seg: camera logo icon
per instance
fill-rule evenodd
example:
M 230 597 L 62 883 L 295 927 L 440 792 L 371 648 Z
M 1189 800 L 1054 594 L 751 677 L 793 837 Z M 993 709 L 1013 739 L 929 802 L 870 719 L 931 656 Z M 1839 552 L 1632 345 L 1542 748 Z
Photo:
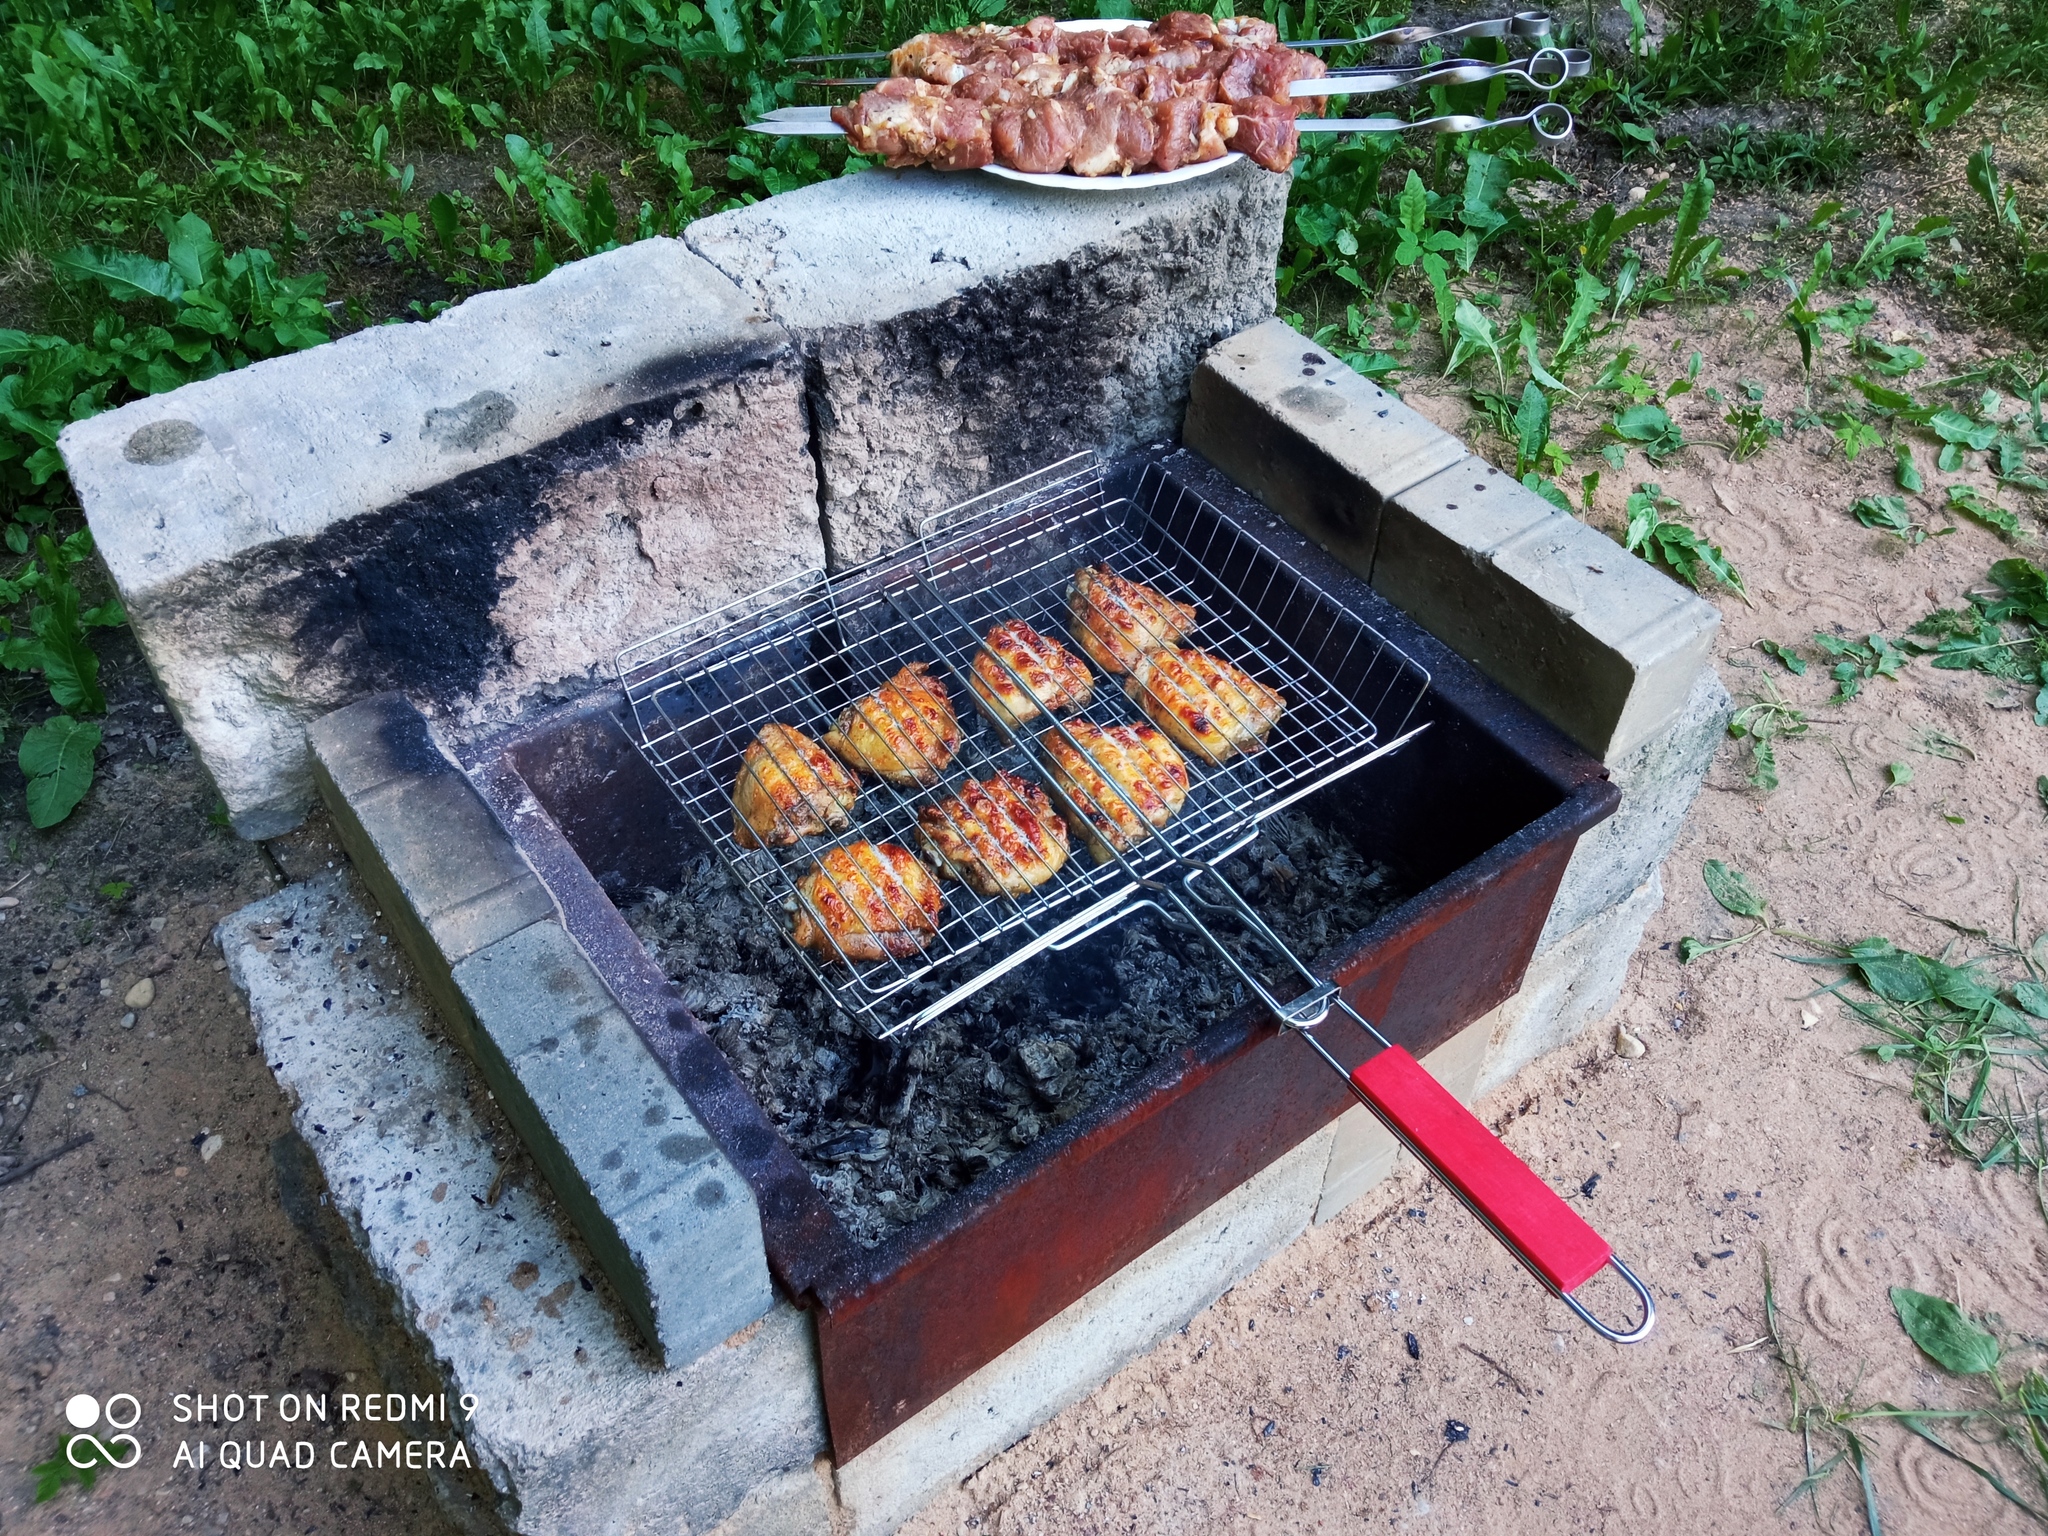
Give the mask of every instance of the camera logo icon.
M 65 1457 L 75 1469 L 85 1470 L 103 1465 L 123 1470 L 134 1467 L 142 1455 L 139 1442 L 132 1434 L 116 1432 L 103 1442 L 92 1431 L 103 1422 L 112 1431 L 128 1431 L 140 1420 L 140 1405 L 137 1397 L 127 1393 L 113 1394 L 103 1406 L 92 1394 L 78 1393 L 67 1400 L 64 1410 L 66 1420 L 77 1433 L 66 1438 Z M 130 1454 L 125 1461 L 115 1455 L 110 1446 L 125 1446 Z

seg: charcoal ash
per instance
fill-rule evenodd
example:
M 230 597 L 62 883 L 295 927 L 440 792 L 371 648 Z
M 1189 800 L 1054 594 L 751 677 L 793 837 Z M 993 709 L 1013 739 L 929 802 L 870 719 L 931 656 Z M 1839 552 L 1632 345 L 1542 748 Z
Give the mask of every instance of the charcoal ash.
M 1027 962 L 916 1032 L 883 1041 L 828 1002 L 777 927 L 745 895 L 722 863 L 707 851 L 686 863 L 674 890 L 650 891 L 624 915 L 784 1136 L 854 1240 L 870 1248 L 1053 1130 L 1108 1097 L 1250 1001 L 1243 983 L 1202 938 L 1144 910 L 1066 951 Z M 1299 807 L 1269 819 L 1257 839 L 1219 868 L 1296 953 L 1309 959 L 1365 927 L 1410 894 L 1345 840 Z M 1281 981 L 1284 969 L 1247 944 L 1235 951 L 1270 981 Z M 898 995 L 906 1012 L 937 996 L 950 979 Z

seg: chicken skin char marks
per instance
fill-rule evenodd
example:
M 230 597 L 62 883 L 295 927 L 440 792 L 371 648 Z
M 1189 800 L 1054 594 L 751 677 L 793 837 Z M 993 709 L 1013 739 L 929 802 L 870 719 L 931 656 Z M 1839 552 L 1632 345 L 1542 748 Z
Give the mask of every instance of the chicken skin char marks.
M 920 811 L 919 833 L 942 874 L 962 880 L 979 895 L 1020 897 L 1057 874 L 1066 862 L 1069 849 L 1066 825 L 1041 787 L 1008 771 L 998 771 L 985 782 L 970 777 L 962 782 L 958 795 Z
M 1286 171 L 1297 149 L 1296 113 L 1323 111 L 1321 98 L 1292 99 L 1290 85 L 1326 73 L 1321 59 L 1285 48 L 1270 23 L 1176 12 L 1149 26 L 1139 22 L 1117 31 L 1062 31 L 1042 16 L 1020 27 L 982 26 L 914 37 L 891 54 L 891 79 L 831 113 L 857 152 L 881 156 L 891 167 L 922 165 L 942 170 L 975 169 L 993 162 L 1038 175 L 1066 171 L 1087 177 L 1171 170 L 1238 150 L 1269 170 Z
M 1042 709 L 1056 711 L 1085 707 L 1093 697 L 1094 678 L 1088 667 L 1057 640 L 1043 636 L 1022 620 L 1012 619 L 991 627 L 970 667 L 969 684 L 979 706 L 998 726 L 1015 726 L 1037 717 Z
M 909 958 L 921 952 L 936 932 L 944 900 L 936 877 L 909 851 L 897 845 L 862 841 L 829 850 L 797 883 L 798 904 L 791 932 L 792 943 L 832 960 L 859 962 Z
M 1182 809 L 1188 795 L 1189 779 L 1186 763 L 1177 748 L 1158 730 L 1147 724 L 1100 726 L 1078 719 L 1066 728 L 1079 750 L 1056 728 L 1043 733 L 1038 744 L 1050 762 L 1054 783 L 1079 817 L 1084 836 L 1098 864 L 1109 863 L 1116 854 L 1149 837 Z
M 935 783 L 960 746 L 960 731 L 944 681 L 931 675 L 925 663 L 909 663 L 875 693 L 843 712 L 823 742 L 846 766 L 858 773 L 872 773 L 902 789 Z
M 763 726 L 743 754 L 732 797 L 735 810 L 734 837 L 747 849 L 789 847 L 804 838 L 846 829 L 858 792 L 858 781 L 843 765 L 800 730 L 776 722 Z
M 1223 659 L 1195 649 L 1160 649 L 1147 652 L 1135 662 L 1124 691 L 1154 724 L 1192 755 L 1219 767 L 1235 756 L 1261 751 L 1266 737 L 1287 709 L 1284 696 Z
M 1171 600 L 1150 586 L 1123 578 L 1104 564 L 1077 569 L 1068 586 L 1070 626 L 1087 657 L 1112 674 L 1127 673 L 1146 652 L 1174 646 L 1196 628 L 1197 616 L 1194 606 Z

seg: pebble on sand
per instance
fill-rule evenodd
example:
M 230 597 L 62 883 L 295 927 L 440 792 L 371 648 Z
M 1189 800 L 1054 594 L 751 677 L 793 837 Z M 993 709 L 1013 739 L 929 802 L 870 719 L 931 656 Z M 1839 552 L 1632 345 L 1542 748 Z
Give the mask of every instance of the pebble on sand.
M 1617 1057 L 1630 1060 L 1638 1059 L 1645 1055 L 1646 1047 L 1643 1041 L 1627 1029 L 1626 1025 L 1616 1025 L 1614 1037 L 1614 1049 Z
M 126 993 L 124 1000 L 128 1008 L 136 1010 L 147 1008 L 155 999 L 155 985 L 152 978 L 144 977 L 133 985 Z

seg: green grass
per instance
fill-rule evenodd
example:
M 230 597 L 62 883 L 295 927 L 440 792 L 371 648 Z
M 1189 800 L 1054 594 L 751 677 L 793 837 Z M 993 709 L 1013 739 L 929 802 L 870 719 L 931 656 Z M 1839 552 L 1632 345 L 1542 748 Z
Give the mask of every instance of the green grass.
M 2008 938 L 1938 918 L 1982 950 L 1975 958 L 1949 953 L 1937 958 L 1902 950 L 1886 938 L 1867 938 L 1849 947 L 1838 960 L 1812 962 L 1846 966 L 1848 979 L 1829 988 L 1877 1037 L 1865 1050 L 1880 1063 L 1906 1067 L 1915 1099 L 1942 1142 L 1981 1169 L 2012 1167 L 2029 1179 L 2048 1219 L 2048 1135 L 2042 1120 L 2048 1109 L 2048 1042 L 2042 1032 L 2048 1013 L 2048 932 L 2023 940 L 2016 898 Z
M 1838 1471 L 1847 1470 L 1855 1480 L 1854 1503 L 1867 1536 L 1884 1536 L 1878 1472 L 1884 1454 L 1875 1434 L 1885 1428 L 1903 1429 L 1985 1481 L 1998 1495 L 2041 1524 L 2048 1525 L 2048 1378 L 2037 1368 L 2018 1372 L 2000 1371 L 1998 1344 L 1948 1302 L 1918 1293 L 1893 1291 L 1894 1307 L 1901 1307 L 1901 1295 L 1957 1316 L 1960 1326 L 1990 1342 L 1991 1365 L 1957 1360 L 1916 1314 L 1900 1311 L 1909 1339 L 1942 1364 L 1966 1401 L 1963 1406 L 1904 1406 L 1860 1399 L 1861 1367 L 1847 1388 L 1828 1388 L 1786 1327 L 1778 1306 L 1772 1270 L 1766 1257 L 1762 1279 L 1763 1334 L 1743 1350 L 1768 1345 L 1781 1375 L 1786 1409 L 1784 1418 L 1766 1422 L 1799 1437 L 1803 1475 L 1780 1502 L 1781 1510 L 1804 1500 L 1818 1526 L 1828 1530 L 1820 1504 L 1820 1491 Z
M 1829 127 L 1818 133 L 1802 130 L 1754 131 L 1738 123 L 1709 142 L 1702 157 L 1704 166 L 1718 185 L 1728 188 L 1792 188 L 1805 191 L 1832 188 L 1842 183 L 1859 161 L 1862 149 L 1856 140 Z

